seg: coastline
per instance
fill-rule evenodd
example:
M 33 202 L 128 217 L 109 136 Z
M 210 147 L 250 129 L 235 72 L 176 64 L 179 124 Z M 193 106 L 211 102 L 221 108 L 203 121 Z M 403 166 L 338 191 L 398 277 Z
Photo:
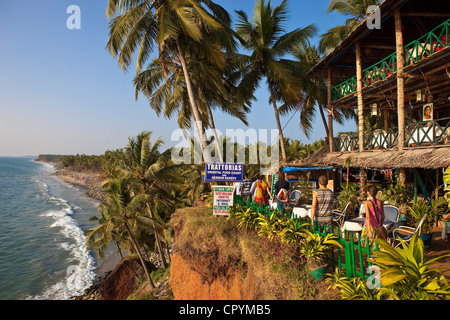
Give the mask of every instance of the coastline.
M 104 180 L 103 176 L 99 173 L 78 171 L 62 168 L 58 163 L 48 162 L 38 160 L 36 161 L 53 166 L 54 171 L 48 175 L 55 176 L 55 178 L 82 189 L 87 196 L 99 201 L 104 200 L 105 196 L 102 190 L 102 183 Z M 112 272 L 121 260 L 120 256 L 115 254 L 115 248 L 112 247 L 107 249 L 103 258 L 99 257 L 97 253 L 94 250 L 93 254 L 96 264 L 94 271 L 96 276 L 95 275 L 94 285 L 104 279 L 108 274 Z

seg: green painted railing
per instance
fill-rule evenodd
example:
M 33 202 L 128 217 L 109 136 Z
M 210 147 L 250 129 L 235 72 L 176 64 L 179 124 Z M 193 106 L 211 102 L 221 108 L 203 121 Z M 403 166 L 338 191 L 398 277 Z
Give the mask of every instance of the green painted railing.
M 429 121 L 417 122 L 405 127 L 405 147 L 432 146 L 430 145 L 450 144 L 450 118 L 444 118 L 442 119 L 433 120 Z
M 405 53 L 405 67 L 418 62 L 422 59 L 427 57 L 449 46 L 450 42 L 449 36 L 450 34 L 450 19 L 449 19 L 432 30 L 420 38 L 411 42 L 404 47 Z M 363 88 L 370 86 L 379 81 L 384 80 L 397 72 L 397 68 L 396 51 L 387 57 L 373 65 L 363 70 L 362 84 Z M 332 101 L 335 101 L 357 91 L 356 75 L 355 76 L 333 87 L 332 88 Z
M 450 117 L 439 119 L 413 123 L 405 126 L 404 133 L 405 137 L 404 142 L 404 147 L 417 147 L 450 144 Z M 398 128 L 391 128 L 386 131 L 380 129 L 373 131 L 364 132 L 364 150 L 391 149 L 398 147 Z M 333 152 L 344 152 L 359 151 L 359 138 L 357 133 L 343 134 L 341 136 L 333 138 Z
M 313 232 L 325 237 L 328 234 L 333 233 L 337 238 L 342 247 L 335 247 L 331 255 L 331 264 L 333 271 L 337 268 L 340 272 L 344 272 L 348 278 L 358 276 L 366 280 L 369 276 L 365 271 L 365 267 L 372 265 L 366 260 L 373 252 L 370 247 L 368 241 L 364 246 L 359 234 L 356 237 L 353 232 L 348 232 L 342 233 L 339 227 L 328 226 L 327 228 L 325 224 L 313 223 L 309 229 Z M 308 217 L 302 218 L 294 216 L 291 210 L 281 210 L 269 208 L 270 206 L 235 195 L 234 198 L 234 203 L 250 208 L 254 211 L 262 214 L 268 216 L 275 212 L 276 215 L 288 217 L 296 221 L 300 225 L 311 221 Z M 379 251 L 378 246 L 376 246 L 374 251 Z

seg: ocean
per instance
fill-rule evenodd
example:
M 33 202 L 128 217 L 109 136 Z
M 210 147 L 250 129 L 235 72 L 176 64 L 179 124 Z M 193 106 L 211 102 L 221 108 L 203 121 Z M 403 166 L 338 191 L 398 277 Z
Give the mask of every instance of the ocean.
M 87 251 L 83 231 L 95 227 L 98 223 L 87 221 L 93 216 L 98 216 L 98 201 L 87 196 L 83 187 L 69 184 L 52 175 L 55 170 L 52 165 L 35 161 L 31 158 L 20 158 L 0 157 L 0 300 L 22 300 L 26 299 L 51 300 L 65 300 L 82 293 L 93 284 L 101 261 L 92 250 Z

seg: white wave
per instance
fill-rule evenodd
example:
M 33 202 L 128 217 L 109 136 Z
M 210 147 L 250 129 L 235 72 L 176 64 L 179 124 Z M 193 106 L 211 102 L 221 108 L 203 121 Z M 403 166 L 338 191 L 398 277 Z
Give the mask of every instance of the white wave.
M 74 296 L 80 295 L 88 288 L 92 285 L 96 275 L 94 271 L 95 269 L 95 260 L 87 250 L 84 233 L 78 225 L 77 221 L 71 217 L 74 211 L 74 207 L 69 204 L 66 200 L 59 198 L 49 196 L 49 199 L 54 201 L 59 208 L 55 210 L 50 210 L 40 215 L 52 218 L 54 222 L 49 226 L 52 228 L 59 228 L 59 232 L 66 238 L 72 240 L 68 242 L 60 242 L 56 245 L 69 252 L 72 257 L 67 260 L 75 262 L 66 269 L 66 276 L 62 280 L 55 284 L 46 288 L 41 295 L 33 297 L 28 297 L 28 299 L 45 300 L 64 300 L 69 299 Z

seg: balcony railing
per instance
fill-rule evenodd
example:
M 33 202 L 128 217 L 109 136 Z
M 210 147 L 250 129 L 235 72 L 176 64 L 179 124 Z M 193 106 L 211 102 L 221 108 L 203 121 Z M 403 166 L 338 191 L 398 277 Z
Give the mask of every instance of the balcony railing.
M 420 38 L 413 41 L 404 47 L 405 51 L 405 66 L 416 63 L 422 59 L 427 57 L 449 46 L 450 44 L 449 38 L 450 28 L 450 19 L 449 19 L 437 27 Z M 362 84 L 363 88 L 371 85 L 379 81 L 384 80 L 397 72 L 396 51 L 387 57 L 373 65 L 363 70 Z M 355 76 L 337 85 L 332 88 L 332 101 L 335 101 L 357 91 L 357 87 L 356 76 Z
M 404 147 L 418 147 L 440 145 L 450 145 L 450 118 L 445 118 L 441 119 L 413 123 L 405 127 L 404 134 Z M 363 150 L 393 149 L 398 147 L 398 128 L 391 128 L 388 130 L 377 130 L 364 132 L 364 139 Z M 342 135 L 333 139 L 333 152 L 344 152 L 359 151 L 359 138 L 358 133 L 351 133 Z

